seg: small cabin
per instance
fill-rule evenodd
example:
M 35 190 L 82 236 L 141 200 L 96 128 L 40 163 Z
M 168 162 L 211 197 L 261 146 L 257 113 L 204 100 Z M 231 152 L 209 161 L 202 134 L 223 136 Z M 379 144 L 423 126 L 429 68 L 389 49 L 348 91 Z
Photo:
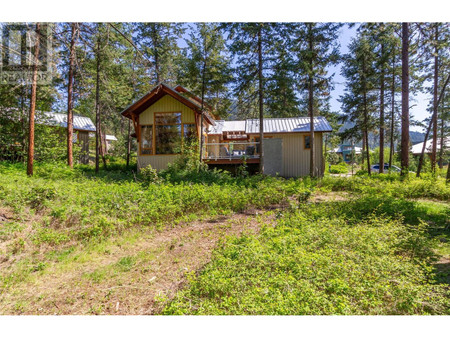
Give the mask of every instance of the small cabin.
M 89 164 L 89 133 L 95 132 L 96 129 L 95 126 L 90 118 L 79 115 L 73 114 L 73 142 L 79 142 L 81 146 L 80 158 L 79 159 L 80 163 L 85 164 Z M 51 126 L 56 126 L 64 128 L 67 128 L 67 114 L 58 113 L 52 112 L 43 112 L 43 118 L 36 118 L 36 123 L 40 123 L 45 124 Z
M 83 164 L 88 164 L 90 159 L 89 149 L 90 145 L 90 139 L 95 137 L 96 128 L 95 125 L 89 117 L 73 114 L 73 142 L 80 144 L 81 148 L 79 161 Z M 51 126 L 55 126 L 63 128 L 67 128 L 67 114 L 51 112 L 43 112 L 43 116 L 39 118 L 36 116 L 36 123 L 39 123 Z M 113 142 L 118 140 L 114 135 L 105 135 L 106 149 L 106 154 L 113 146 Z
M 180 86 L 173 88 L 165 84 L 160 84 L 148 93 L 122 111 L 122 116 L 132 119 L 138 144 L 137 160 L 139 169 L 149 165 L 158 170 L 166 169 L 168 164 L 174 161 L 180 153 L 183 144 L 193 139 L 200 140 L 201 129 L 200 124 L 203 119 L 203 161 L 211 166 L 224 165 L 259 164 L 260 158 L 259 125 L 259 119 L 249 119 L 237 121 L 227 121 L 215 119 L 212 113 L 211 108 L 205 105 L 202 118 L 202 108 L 201 99 L 191 93 L 186 89 Z M 294 117 L 292 118 L 264 118 L 264 174 L 271 175 L 279 175 L 285 177 L 296 177 L 309 175 L 310 148 L 310 121 L 308 117 Z M 316 173 L 322 176 L 324 170 L 323 141 L 323 133 L 332 131 L 331 127 L 324 117 L 315 117 L 314 121 L 315 137 L 315 153 Z

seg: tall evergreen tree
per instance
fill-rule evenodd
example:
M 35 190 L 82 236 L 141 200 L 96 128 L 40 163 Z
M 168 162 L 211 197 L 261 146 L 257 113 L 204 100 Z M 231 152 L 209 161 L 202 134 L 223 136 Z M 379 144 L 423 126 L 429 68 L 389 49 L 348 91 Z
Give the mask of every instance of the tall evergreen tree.
M 182 23 L 136 23 L 137 42 L 139 40 L 139 45 L 146 57 L 152 61 L 154 66 L 153 74 L 150 74 L 149 84 L 155 85 L 161 82 L 165 82 L 171 85 L 175 85 L 177 81 L 178 65 L 176 61 L 179 57 L 180 49 L 178 45 L 178 41 L 182 36 L 185 29 Z
M 218 24 L 212 23 L 196 23 L 186 40 L 187 47 L 183 50 L 178 77 L 178 83 L 191 91 L 198 96 L 202 96 L 203 92 L 206 103 L 214 109 L 215 114 L 223 117 L 227 114 L 231 103 L 229 85 L 232 80 L 231 60 L 225 44 L 225 40 L 220 29 Z
M 373 52 L 374 49 L 369 40 L 365 36 L 360 34 L 355 40 L 354 38 L 349 46 L 349 53 L 344 56 L 344 66 L 342 70 L 342 74 L 346 79 L 346 87 L 344 95 L 340 99 L 343 111 L 347 114 L 347 119 L 355 123 L 355 127 L 361 130 L 361 134 L 363 139 L 363 156 L 365 156 L 367 161 L 367 172 L 371 175 L 370 157 L 369 140 L 368 136 L 370 131 L 373 130 L 375 123 L 374 115 L 376 110 L 376 104 L 377 96 L 375 92 L 376 87 L 375 85 L 376 81 L 374 64 L 375 56 Z
M 409 23 L 402 23 L 402 77 L 402 106 L 401 151 L 401 175 L 403 176 L 407 175 L 409 168 L 409 126 L 410 124 L 409 107 L 409 42 Z
M 386 130 L 386 121 L 391 120 L 391 127 L 389 132 L 391 141 L 390 147 L 391 149 L 389 163 L 392 164 L 392 160 L 394 141 L 395 110 L 396 74 L 396 61 L 395 56 L 397 53 L 399 39 L 396 35 L 398 28 L 398 24 L 386 23 L 366 23 L 361 25 L 359 29 L 371 42 L 374 47 L 376 80 L 375 84 L 379 92 L 378 96 L 379 106 L 378 131 L 379 129 L 379 172 L 383 174 L 385 161 L 384 154 L 384 149 Z M 389 118 L 384 114 L 387 106 L 387 101 L 389 88 L 390 86 L 391 106 L 391 113 Z
M 236 60 L 236 73 L 234 90 L 237 96 L 242 98 L 245 94 L 246 98 L 243 101 L 248 107 L 257 102 L 258 106 L 260 134 L 259 139 L 260 165 L 260 172 L 263 172 L 264 166 L 263 141 L 264 129 L 264 109 L 267 80 L 272 73 L 275 51 L 273 43 L 277 37 L 278 25 L 269 23 L 234 23 L 221 26 L 229 33 L 228 37 L 231 42 L 229 48 Z M 255 116 L 254 111 L 249 110 L 249 115 Z
M 28 150 L 27 173 L 28 176 L 33 176 L 34 147 L 34 137 L 35 129 L 34 131 L 35 119 L 36 98 L 37 82 L 37 78 L 39 58 L 40 43 L 41 35 L 41 27 L 40 23 L 36 23 L 35 38 L 33 58 L 32 82 L 31 85 L 31 93 L 29 113 L 29 133 Z
M 305 102 L 310 120 L 310 176 L 315 177 L 318 171 L 315 162 L 314 118 L 318 111 L 328 110 L 331 87 L 331 81 L 334 74 L 328 74 L 328 68 L 339 61 L 339 45 L 337 40 L 340 28 L 343 24 L 331 23 L 301 23 L 290 26 L 293 30 L 293 51 L 296 55 L 296 67 L 295 71 L 299 92 L 304 98 L 303 102 Z
M 67 102 L 67 160 L 69 167 L 73 168 L 73 152 L 72 148 L 73 144 L 73 80 L 73 76 L 75 64 L 75 46 L 77 38 L 78 30 L 78 23 L 71 23 L 71 34 L 70 41 L 69 60 L 68 84 L 67 91 L 68 89 Z

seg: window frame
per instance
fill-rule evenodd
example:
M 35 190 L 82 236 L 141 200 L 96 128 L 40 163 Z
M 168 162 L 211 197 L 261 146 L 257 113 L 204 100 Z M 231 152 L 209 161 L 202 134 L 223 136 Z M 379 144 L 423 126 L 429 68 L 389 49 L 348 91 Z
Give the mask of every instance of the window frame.
M 139 131 L 141 138 L 139 141 L 139 155 L 142 156 L 150 156 L 154 155 L 154 151 L 155 149 L 154 144 L 155 140 L 154 129 L 153 124 L 143 124 L 138 126 L 141 128 Z M 150 148 L 143 148 L 142 145 L 143 138 L 142 137 L 142 127 L 148 127 L 151 126 L 152 128 L 152 147 Z M 151 149 L 152 154 L 143 154 L 142 151 L 144 149 Z
M 189 122 L 183 122 L 183 111 L 172 111 L 168 112 L 153 112 L 153 124 L 145 124 L 139 125 L 139 128 L 146 126 L 152 126 L 152 154 L 142 154 L 142 139 L 140 140 L 139 145 L 139 156 L 164 156 L 168 155 L 171 156 L 175 155 L 179 155 L 181 153 L 165 154 L 156 154 L 156 125 L 160 125 L 167 126 L 172 125 L 176 126 L 181 125 L 181 146 L 183 146 L 185 141 L 184 132 L 184 125 L 194 125 L 196 137 L 198 141 L 198 134 L 197 121 Z M 164 124 L 156 123 L 156 114 L 180 114 L 180 123 Z M 144 149 L 150 149 L 149 147 Z

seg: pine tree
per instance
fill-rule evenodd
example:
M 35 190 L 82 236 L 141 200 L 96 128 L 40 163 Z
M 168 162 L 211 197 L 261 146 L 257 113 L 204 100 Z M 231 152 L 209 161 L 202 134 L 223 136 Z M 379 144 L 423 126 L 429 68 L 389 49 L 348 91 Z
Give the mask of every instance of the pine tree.
M 237 65 L 235 69 L 236 76 L 234 89 L 236 94 L 247 107 L 253 106 L 257 102 L 258 106 L 260 134 L 259 139 L 260 167 L 261 174 L 264 169 L 263 137 L 264 133 L 264 109 L 267 79 L 274 61 L 274 42 L 279 25 L 268 23 L 234 23 L 221 26 L 228 32 L 228 37 L 231 42 L 229 48 L 236 60 Z M 248 111 L 249 117 L 256 115 L 254 110 Z M 243 95 L 247 96 L 242 100 Z
M 337 40 L 340 28 L 343 24 L 329 23 L 302 23 L 289 26 L 293 31 L 292 51 L 296 54 L 295 65 L 295 71 L 299 92 L 304 98 L 310 120 L 310 177 L 316 176 L 318 170 L 315 163 L 314 117 L 317 111 L 328 110 L 329 99 L 332 86 L 331 81 L 334 74 L 328 74 L 327 68 L 335 64 L 339 61 L 339 45 Z
M 202 96 L 202 91 L 206 103 L 213 108 L 215 114 L 219 116 L 226 116 L 230 106 L 230 94 L 229 85 L 232 80 L 231 60 L 228 53 L 223 36 L 218 24 L 210 23 L 196 23 L 192 29 L 186 42 L 187 46 L 182 53 L 182 57 L 180 61 L 180 70 L 178 76 L 178 83 L 187 88 L 193 93 L 198 96 Z
M 389 164 L 391 167 L 393 154 L 395 126 L 395 103 L 396 81 L 396 61 L 395 57 L 397 53 L 399 40 L 396 35 L 398 28 L 398 24 L 386 23 L 365 23 L 360 26 L 359 31 L 370 40 L 374 47 L 376 80 L 375 84 L 379 92 L 378 96 L 379 104 L 379 114 L 378 123 L 380 152 L 379 153 L 379 172 L 383 174 L 385 161 L 384 154 L 384 149 L 386 130 L 386 121 L 390 119 L 390 155 Z M 385 115 L 387 106 L 387 102 L 389 89 L 391 98 L 391 112 L 390 117 Z
M 374 49 L 369 40 L 365 36 L 360 34 L 355 40 L 354 38 L 349 46 L 349 53 L 344 56 L 344 66 L 341 74 L 347 79 L 345 93 L 340 99 L 343 111 L 348 114 L 347 119 L 355 123 L 355 132 L 358 128 L 363 139 L 363 157 L 366 156 L 368 174 L 371 175 L 370 158 L 370 153 L 368 137 L 370 131 L 374 129 L 375 123 L 374 115 L 376 111 L 375 103 L 378 97 L 375 92 L 376 74 L 374 65 L 375 57 L 373 51 Z
M 39 57 L 40 44 L 41 34 L 41 27 L 40 23 L 36 23 L 34 53 L 34 58 L 32 76 L 31 93 L 29 115 L 29 135 L 28 150 L 27 173 L 28 176 L 33 176 L 34 147 L 34 133 L 36 100 L 37 81 L 37 77 Z
M 67 106 L 67 161 L 69 167 L 73 168 L 73 152 L 72 148 L 73 144 L 73 76 L 75 64 L 75 46 L 77 38 L 78 23 L 72 23 L 71 26 L 70 49 L 69 52 L 69 65 L 68 84 L 67 91 L 68 89 Z
M 430 132 L 433 138 L 431 156 L 431 167 L 433 172 L 435 172 L 437 157 L 438 135 L 439 122 L 440 112 L 442 111 L 441 104 L 442 95 L 445 95 L 445 91 L 448 84 L 448 75 L 450 67 L 448 52 L 448 39 L 450 35 L 448 24 L 436 23 L 418 25 L 421 33 L 421 37 L 419 41 L 422 52 L 422 61 L 421 66 L 425 71 L 425 75 L 422 83 L 432 78 L 433 85 L 427 89 L 432 96 L 432 100 L 430 109 L 431 113 L 431 117 L 425 135 L 424 145 L 419 160 L 416 176 L 420 176 L 424 158 L 424 154 Z M 443 126 L 442 119 L 440 125 Z
M 409 28 L 409 23 L 402 23 L 402 77 L 402 112 L 401 153 L 401 175 L 403 176 L 407 175 L 409 168 L 409 98 Z
M 153 86 L 161 82 L 165 82 L 171 85 L 175 85 L 177 81 L 178 66 L 176 61 L 179 57 L 180 49 L 178 45 L 178 39 L 181 39 L 185 29 L 183 25 L 179 23 L 137 23 L 135 28 L 137 35 L 138 44 L 147 58 L 152 61 L 154 67 L 153 74 L 149 74 L 149 81 Z

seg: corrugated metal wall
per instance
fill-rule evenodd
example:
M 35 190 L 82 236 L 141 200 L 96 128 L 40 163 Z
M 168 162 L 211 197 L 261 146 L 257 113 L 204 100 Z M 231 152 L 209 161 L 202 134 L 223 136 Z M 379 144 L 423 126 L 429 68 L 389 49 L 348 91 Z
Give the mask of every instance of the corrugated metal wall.
M 310 155 L 310 150 L 304 148 L 304 135 L 309 135 L 306 133 L 297 133 L 293 134 L 271 134 L 275 138 L 283 138 L 283 174 L 280 176 L 289 177 L 296 177 L 309 175 Z M 319 175 L 323 175 L 323 171 L 322 140 L 322 133 L 315 133 L 315 145 L 316 153 L 315 160 Z
M 143 168 L 149 165 L 149 164 L 154 168 L 158 170 L 162 170 L 167 168 L 168 163 L 172 162 L 176 159 L 178 155 L 156 155 L 152 156 L 138 156 L 137 160 L 138 162 L 138 169 Z
M 182 112 L 182 123 L 195 123 L 195 113 L 189 108 L 177 100 L 170 96 L 166 95 L 159 100 L 151 106 L 146 110 L 140 114 L 139 119 L 139 123 L 142 125 L 149 124 L 153 124 L 154 121 L 153 118 L 155 112 Z
M 140 114 L 139 119 L 140 125 L 153 124 L 154 122 L 154 113 L 163 112 L 182 112 L 182 123 L 195 123 L 195 113 L 189 108 L 180 102 L 170 96 L 166 95 Z M 154 168 L 158 170 L 162 170 L 167 168 L 167 164 L 172 162 L 176 159 L 177 155 L 148 155 L 144 156 L 138 155 L 137 162 L 138 160 L 138 168 L 143 168 L 150 164 Z M 139 150 L 138 154 L 140 154 Z

